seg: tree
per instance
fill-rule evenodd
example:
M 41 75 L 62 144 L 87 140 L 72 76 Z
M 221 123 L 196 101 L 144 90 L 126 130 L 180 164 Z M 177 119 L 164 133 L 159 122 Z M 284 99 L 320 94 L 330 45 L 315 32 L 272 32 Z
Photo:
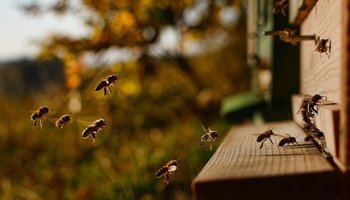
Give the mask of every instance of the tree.
M 132 49 L 145 71 L 154 64 L 154 60 L 169 59 L 175 63 L 183 72 L 192 78 L 199 89 L 202 89 L 203 85 L 197 75 L 188 64 L 186 51 L 189 51 L 188 42 L 203 42 L 205 41 L 213 43 L 205 46 L 203 50 L 209 51 L 214 48 L 217 48 L 215 37 L 224 37 L 225 45 L 229 41 L 232 33 L 238 27 L 236 27 L 242 5 L 241 1 L 220 0 L 214 1 L 205 0 L 201 1 L 185 0 L 136 0 L 132 1 L 124 0 L 82 0 L 77 3 L 71 0 L 55 0 L 52 5 L 41 5 L 34 2 L 23 6 L 25 11 L 36 14 L 44 12 L 52 12 L 58 15 L 70 13 L 77 13 L 85 23 L 88 28 L 89 32 L 85 37 L 75 38 L 65 35 L 52 35 L 49 39 L 41 43 L 42 49 L 40 57 L 58 56 L 63 59 L 66 63 L 76 60 L 88 52 L 96 55 L 100 55 L 111 49 Z M 169 48 L 161 48 L 159 42 L 165 30 L 170 28 L 177 33 L 179 38 L 179 45 Z M 154 55 L 155 48 L 159 52 Z M 224 46 L 222 42 L 218 45 Z

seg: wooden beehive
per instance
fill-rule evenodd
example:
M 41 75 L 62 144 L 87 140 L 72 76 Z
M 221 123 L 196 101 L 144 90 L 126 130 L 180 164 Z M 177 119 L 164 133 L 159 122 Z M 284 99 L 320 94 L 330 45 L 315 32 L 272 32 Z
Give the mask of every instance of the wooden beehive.
M 348 199 L 347 188 L 349 187 L 350 151 L 350 63 L 349 55 L 350 51 L 350 44 L 349 40 L 350 30 L 349 22 L 350 6 L 349 0 L 291 0 L 289 21 L 292 25 L 300 27 L 300 35 L 310 35 L 314 34 L 322 39 L 329 39 L 331 43 L 331 50 L 328 57 L 325 53 L 321 54 L 315 50 L 315 41 L 302 42 L 299 47 L 300 61 L 299 67 L 300 71 L 300 92 L 291 96 L 293 121 L 268 123 L 262 126 L 250 125 L 234 127 L 230 130 L 213 156 L 194 180 L 192 186 L 194 193 L 195 199 L 330 199 Z M 301 127 L 302 123 L 300 116 L 296 114 L 305 93 L 313 95 L 318 93 L 327 96 L 327 104 L 319 105 L 319 112 L 316 118 L 317 127 L 324 132 L 328 149 L 334 159 L 335 163 L 327 161 L 316 148 L 302 140 L 304 133 Z M 300 138 L 298 147 L 280 147 L 273 145 L 267 140 L 261 149 L 252 134 L 261 132 L 273 127 L 276 132 L 289 133 Z M 255 46 L 248 43 L 248 51 Z M 278 143 L 278 138 L 273 138 L 274 144 Z

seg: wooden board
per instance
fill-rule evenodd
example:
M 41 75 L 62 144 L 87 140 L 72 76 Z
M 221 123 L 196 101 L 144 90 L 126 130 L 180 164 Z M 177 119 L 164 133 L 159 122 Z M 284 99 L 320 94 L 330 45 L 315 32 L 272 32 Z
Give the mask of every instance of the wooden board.
M 293 1 L 289 1 L 289 12 L 290 14 L 289 19 L 290 23 L 294 25 L 295 26 L 299 26 L 305 19 L 310 12 L 310 11 L 316 3 L 319 0 L 291 0 Z
M 318 1 L 302 24 L 300 31 L 302 35 L 306 35 L 315 34 L 323 39 L 331 39 L 331 51 L 329 59 L 326 54 L 321 54 L 315 51 L 315 45 L 313 41 L 309 41 L 301 43 L 300 50 L 301 65 L 300 76 L 301 84 L 300 93 L 305 94 L 314 94 L 323 92 L 328 98 L 328 100 L 340 103 L 341 73 L 341 48 L 342 44 L 341 33 L 342 29 L 341 20 L 341 0 L 321 0 L 323 1 Z
M 316 147 L 312 144 L 303 142 L 305 134 L 297 124 L 291 121 L 285 122 L 272 123 L 260 126 L 241 126 L 232 128 L 213 156 L 194 180 L 192 184 L 193 191 L 196 199 L 202 200 L 207 199 L 267 199 L 271 200 L 276 199 L 335 199 L 335 173 L 332 167 L 322 156 Z M 269 128 L 273 128 L 273 131 L 277 133 L 286 133 L 296 137 L 299 145 L 294 146 L 278 147 L 273 145 L 267 140 L 264 145 L 260 150 L 260 144 L 256 142 L 257 136 L 253 135 L 255 133 L 260 133 Z M 277 144 L 281 138 L 277 137 L 272 137 L 274 144 Z

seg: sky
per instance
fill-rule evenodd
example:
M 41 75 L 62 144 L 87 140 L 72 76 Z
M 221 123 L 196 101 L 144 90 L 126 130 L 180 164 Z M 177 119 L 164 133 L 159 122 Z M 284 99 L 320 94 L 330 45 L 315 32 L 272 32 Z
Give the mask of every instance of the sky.
M 51 33 L 58 32 L 68 34 L 74 36 L 80 36 L 86 34 L 87 31 L 77 17 L 69 16 L 56 16 L 49 14 L 38 16 L 31 16 L 26 14 L 18 8 L 23 4 L 31 2 L 36 0 L 2 0 L 0 2 L 0 61 L 4 61 L 18 59 L 25 57 L 33 57 L 38 51 L 38 46 L 34 44 L 34 41 L 43 40 Z M 40 3 L 42 2 L 45 4 L 52 2 L 52 0 L 37 0 L 35 1 Z

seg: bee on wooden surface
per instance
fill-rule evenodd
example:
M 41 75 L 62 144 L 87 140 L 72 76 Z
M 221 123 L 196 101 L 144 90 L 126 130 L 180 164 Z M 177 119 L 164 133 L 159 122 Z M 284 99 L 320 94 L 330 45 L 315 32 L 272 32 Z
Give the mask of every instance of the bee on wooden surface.
M 322 53 L 325 53 L 328 57 L 329 58 L 330 58 L 331 48 L 331 41 L 328 39 L 320 39 L 319 35 L 318 37 L 316 37 L 314 41 L 315 41 L 315 51 L 320 53 L 320 57 Z
M 273 8 L 273 10 L 272 10 L 274 14 L 282 13 L 283 16 L 287 16 L 286 15 L 285 11 L 288 6 L 289 3 L 288 0 L 281 0 L 277 2 Z
M 63 127 L 71 121 L 71 119 L 69 114 L 64 114 L 66 115 L 63 115 L 58 119 L 57 120 L 55 123 L 56 127 L 59 128 L 65 128 Z
M 265 31 L 264 34 L 265 35 L 279 36 L 280 40 L 287 43 L 291 43 L 291 44 L 295 45 L 299 42 L 307 40 L 315 40 L 315 35 L 306 35 L 300 36 L 302 35 L 296 35 L 296 31 L 292 29 L 286 28 L 282 29 L 284 30 L 269 31 Z
M 96 134 L 102 130 L 106 125 L 105 120 L 101 118 L 95 121 L 86 128 L 83 131 L 81 135 L 82 138 L 85 139 L 92 135 L 93 143 L 94 143 L 96 138 Z
M 303 122 L 306 124 L 313 124 L 314 122 L 314 114 L 307 109 L 303 108 L 300 111 L 302 118 Z
M 210 128 L 209 126 L 207 130 L 203 125 L 202 128 L 204 130 L 205 134 L 201 136 L 201 138 L 200 145 L 201 145 L 205 142 L 209 142 L 210 144 L 210 152 L 212 149 L 212 142 L 214 142 L 214 141 L 219 139 L 219 137 L 218 132 L 210 129 Z
M 324 137 L 324 133 L 316 127 L 316 125 L 312 123 L 304 123 L 303 126 L 303 128 L 307 134 L 313 136 L 311 137 L 320 138 Z
M 107 80 L 103 80 L 96 86 L 95 91 L 100 91 L 102 88 L 104 91 L 104 95 L 106 95 L 108 90 L 108 93 L 111 94 L 112 92 L 110 88 L 110 86 L 114 86 L 117 81 L 119 80 L 119 76 L 116 74 L 111 74 L 113 75 L 109 75 L 106 79 Z
M 312 111 L 316 113 L 317 114 L 318 114 L 318 110 L 317 105 L 319 104 L 320 100 L 325 100 L 327 99 L 326 96 L 322 96 L 319 94 L 314 94 L 316 95 L 312 96 L 312 98 L 309 104 L 309 109 L 310 113 Z
M 177 170 L 178 164 L 177 160 L 171 160 L 158 170 L 155 174 L 156 178 L 160 178 L 164 176 L 164 181 L 167 185 L 169 182 L 170 178 L 170 174 L 171 174 Z
M 312 100 L 313 96 L 308 94 L 304 95 L 304 97 L 302 101 L 298 111 L 297 114 L 303 109 L 307 110 L 310 108 L 308 108 L 310 103 Z
M 307 142 L 311 141 L 314 137 L 312 135 L 308 134 L 307 135 L 304 139 L 305 142 Z
M 318 114 L 318 109 L 317 107 L 321 99 L 326 99 L 326 97 L 319 94 L 312 95 L 306 94 L 303 99 L 300 106 L 298 111 L 297 114 L 300 112 L 302 116 L 304 123 L 314 123 L 313 120 L 315 115 L 314 113 Z
M 259 134 L 256 141 L 259 142 L 261 142 L 260 148 L 262 148 L 264 143 L 267 139 L 270 140 L 270 141 L 273 145 L 273 142 L 270 137 L 273 135 L 277 136 L 277 134 L 276 134 L 271 130 L 273 129 L 270 129 L 268 130 L 263 133 Z
M 285 144 L 289 145 L 290 144 L 298 144 L 298 142 L 297 142 L 295 137 L 293 137 L 288 134 L 287 133 L 287 137 L 284 137 L 281 141 L 280 139 L 279 146 L 284 146 Z
M 39 121 L 41 130 L 42 128 L 42 121 L 46 116 L 48 114 L 49 110 L 47 106 L 43 106 L 41 107 L 31 115 L 31 120 L 34 121 L 33 126 L 34 128 L 36 125 L 38 119 Z

